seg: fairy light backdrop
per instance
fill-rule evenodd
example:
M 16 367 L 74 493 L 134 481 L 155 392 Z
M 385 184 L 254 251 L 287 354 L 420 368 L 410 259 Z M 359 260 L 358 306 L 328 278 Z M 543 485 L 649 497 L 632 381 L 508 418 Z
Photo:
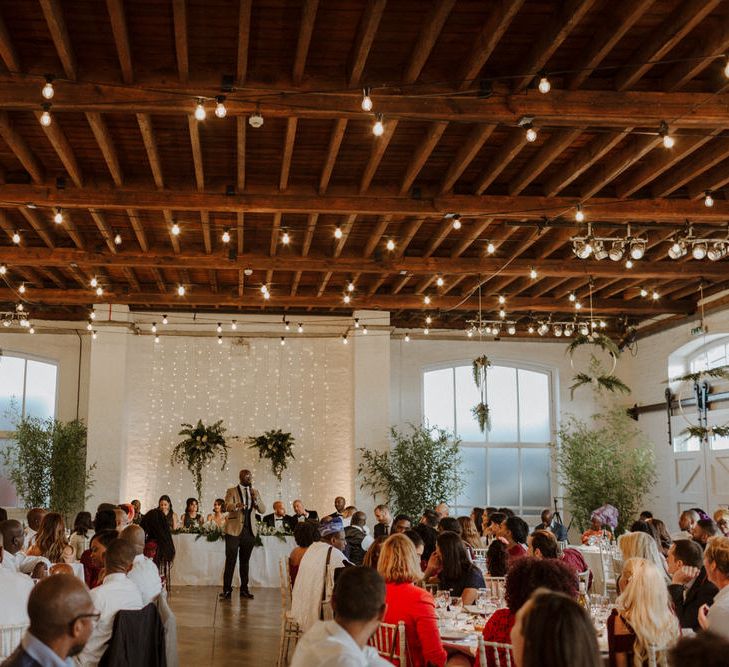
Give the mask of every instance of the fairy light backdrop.
M 160 494 L 169 494 L 176 512 L 184 512 L 184 500 L 195 495 L 192 477 L 184 465 L 170 465 L 170 452 L 179 439 L 180 423 L 223 419 L 230 448 L 227 468 L 221 472 L 219 464 L 212 464 L 205 470 L 201 511 L 210 512 L 214 498 L 223 496 L 227 488 L 236 482 L 240 468 L 252 469 L 255 482 L 270 512 L 273 499 L 282 498 L 290 512 L 290 502 L 300 497 L 308 507 L 328 511 L 336 494 L 350 498 L 354 488 L 353 473 L 352 348 L 335 338 L 289 339 L 283 347 L 278 339 L 253 339 L 225 338 L 220 345 L 215 337 L 165 337 L 156 345 L 151 335 L 131 338 L 128 348 L 126 454 L 121 466 L 126 472 L 125 492 L 127 498 L 139 497 L 145 509 L 155 506 Z M 290 462 L 280 484 L 271 471 L 267 460 L 259 461 L 257 453 L 246 446 L 244 438 L 277 428 L 291 432 L 296 439 L 295 460 Z

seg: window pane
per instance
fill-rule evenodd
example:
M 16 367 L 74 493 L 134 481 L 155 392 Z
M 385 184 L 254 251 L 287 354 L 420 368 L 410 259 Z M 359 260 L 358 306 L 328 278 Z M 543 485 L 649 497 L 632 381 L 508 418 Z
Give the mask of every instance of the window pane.
M 456 424 L 457 434 L 463 441 L 485 441 L 485 435 L 481 433 L 476 420 L 471 413 L 472 408 L 480 402 L 480 392 L 473 380 L 472 366 L 460 366 L 455 368 L 456 398 Z
M 464 489 L 458 497 L 457 502 L 458 506 L 471 507 L 477 506 L 484 507 L 486 504 L 486 451 L 485 447 L 461 447 L 462 465 L 461 469 L 465 483 Z
M 9 480 L 6 467 L 4 463 L 4 459 L 2 455 L 6 448 L 11 445 L 13 441 L 2 439 L 0 442 L 0 507 L 17 507 L 17 495 L 13 483 Z
M 685 435 L 678 435 L 673 438 L 673 449 L 675 453 L 683 453 L 700 451 L 700 442 L 698 438 L 694 437 L 688 437 Z
M 523 505 L 530 506 L 549 507 L 551 503 L 550 492 L 550 470 L 551 466 L 550 449 L 546 448 L 525 448 L 521 450 L 522 458 L 521 462 L 522 468 L 522 487 Z
M 0 356 L 0 430 L 14 430 L 16 421 L 22 416 L 22 401 L 25 360 L 21 358 L 8 356 Z
M 516 368 L 496 366 L 489 369 L 487 375 L 487 399 L 490 410 L 492 428 L 488 433 L 488 441 L 493 442 L 516 442 L 518 438 L 517 429 L 517 405 Z
M 519 381 L 519 402 L 520 442 L 538 442 L 542 443 L 550 441 L 550 419 L 548 374 L 519 369 L 518 373 Z
M 518 448 L 488 448 L 488 467 L 489 489 L 490 493 L 489 504 L 493 506 L 501 506 L 517 508 L 519 503 L 518 482 Z
M 36 361 L 28 360 L 27 367 L 25 411 L 26 416 L 45 418 L 53 418 L 55 414 L 56 392 L 56 381 L 57 369 L 55 365 Z
M 729 437 L 723 437 L 713 436 L 710 441 L 711 441 L 711 450 L 725 450 L 729 449 Z
M 424 373 L 424 416 L 427 423 L 431 426 L 436 426 L 452 432 L 454 428 L 453 368 L 441 369 Z

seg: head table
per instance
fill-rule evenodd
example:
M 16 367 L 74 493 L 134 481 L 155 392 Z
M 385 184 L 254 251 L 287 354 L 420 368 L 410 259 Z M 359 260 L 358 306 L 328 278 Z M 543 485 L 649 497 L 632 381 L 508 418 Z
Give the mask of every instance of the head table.
M 225 543 L 223 539 L 213 542 L 208 542 L 203 535 L 198 540 L 195 534 L 173 534 L 173 541 L 177 550 L 171 573 L 171 582 L 173 586 L 215 586 L 222 585 L 222 578 L 225 561 Z M 293 537 L 261 536 L 262 546 L 255 546 L 250 559 L 249 584 L 253 587 L 279 587 L 279 562 L 282 557 L 287 558 L 296 545 Z M 236 564 L 233 584 L 238 587 L 240 582 Z

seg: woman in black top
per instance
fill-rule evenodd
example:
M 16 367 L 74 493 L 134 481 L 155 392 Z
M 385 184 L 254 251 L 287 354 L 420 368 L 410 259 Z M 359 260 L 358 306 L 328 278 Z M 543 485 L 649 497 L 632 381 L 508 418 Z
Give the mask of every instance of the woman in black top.
M 469 559 L 460 535 L 446 530 L 438 536 L 436 550 L 430 560 L 425 574 L 426 578 L 437 572 L 439 590 L 451 590 L 452 596 L 461 597 L 464 605 L 470 605 L 474 603 L 478 594 L 478 589 L 486 587 L 482 572 Z
M 202 515 L 198 512 L 199 506 L 198 500 L 195 498 L 188 498 L 186 502 L 186 508 L 183 517 L 183 528 L 189 528 L 202 526 L 204 522 Z

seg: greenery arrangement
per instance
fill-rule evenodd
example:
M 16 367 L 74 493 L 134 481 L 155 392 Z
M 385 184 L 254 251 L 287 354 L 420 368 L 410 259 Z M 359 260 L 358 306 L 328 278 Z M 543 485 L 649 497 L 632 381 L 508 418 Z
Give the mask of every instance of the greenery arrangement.
M 188 436 L 176 445 L 171 456 L 171 464 L 184 463 L 193 476 L 198 498 L 202 498 L 202 472 L 204 467 L 208 465 L 216 458 L 222 459 L 221 471 L 225 468 L 227 461 L 229 448 L 223 435 L 226 430 L 222 425 L 222 419 L 209 426 L 205 426 L 202 420 L 198 420 L 197 424 L 181 423 L 182 429 L 178 435 Z
M 686 428 L 682 433 L 687 435 L 690 437 L 696 437 L 703 441 L 705 439 L 710 436 L 725 437 L 729 436 L 729 425 L 705 427 L 692 425 Z
M 586 334 L 578 333 L 573 339 L 567 347 L 566 353 L 572 356 L 579 347 L 586 345 L 593 345 L 608 353 L 617 359 L 620 355 L 620 351 L 616 343 L 605 334 L 597 332 L 590 334 Z
M 204 537 L 207 542 L 214 542 L 225 539 L 223 529 L 213 522 L 209 522 L 201 526 L 195 525 L 183 528 L 172 530 L 172 534 L 192 534 L 196 535 L 195 542 Z
M 286 542 L 287 537 L 293 536 L 292 532 L 286 528 L 281 529 L 277 529 L 273 526 L 269 526 L 261 522 L 259 522 L 257 526 L 257 535 L 253 546 L 263 547 L 263 543 L 261 538 L 264 536 L 277 537 L 281 542 Z
M 630 389 L 612 370 L 607 371 L 595 355 L 591 353 L 587 371 L 577 372 L 572 379 L 573 383 L 570 387 L 571 398 L 573 399 L 575 390 L 586 385 L 591 387 L 599 392 L 605 390 L 612 393 L 619 392 L 625 394 L 631 393 Z M 581 335 L 577 337 L 585 342 L 572 341 L 566 350 L 571 356 L 580 345 L 591 344 L 595 345 L 601 349 L 607 351 L 615 362 L 618 357 L 619 352 L 613 341 L 603 334 L 596 333 L 593 340 L 589 340 L 589 336 Z
M 293 446 L 295 443 L 295 438 L 289 433 L 284 433 L 280 429 L 268 431 L 261 435 L 256 437 L 251 436 L 247 438 L 247 442 L 250 448 L 258 450 L 259 459 L 268 459 L 271 463 L 271 470 L 280 482 L 282 479 L 282 473 L 288 466 L 289 459 L 295 459 L 293 452 Z
M 66 522 L 70 522 L 78 511 L 82 510 L 88 497 L 87 493 L 94 484 L 93 475 L 96 464 L 86 467 L 87 441 L 87 427 L 81 420 L 65 421 L 27 417 L 17 421 L 13 444 L 3 452 L 4 462 L 8 469 L 9 475 L 25 507 L 47 507 L 62 514 Z
M 568 418 L 559 432 L 559 443 L 554 444 L 558 473 L 566 491 L 566 500 L 581 531 L 588 527 L 591 512 L 607 502 L 619 510 L 618 532 L 622 532 L 631 523 L 641 507 L 643 497 L 650 491 L 656 480 L 655 462 L 651 445 L 623 408 L 616 407 L 594 416 L 591 421 L 581 420 L 573 416 Z
M 384 451 L 360 448 L 361 460 L 358 469 L 362 489 L 369 489 L 374 496 L 379 495 L 398 513 L 404 513 L 414 517 L 419 516 L 425 507 L 434 507 L 439 503 L 454 498 L 463 487 L 463 479 L 461 469 L 460 439 L 455 438 L 445 430 L 410 424 L 410 433 L 405 434 L 395 428 L 391 429 L 392 448 Z
M 729 366 L 723 366 L 687 374 L 670 379 L 667 381 L 671 383 L 680 382 L 698 382 L 707 378 L 729 380 Z
M 491 429 L 490 413 L 488 405 L 486 401 L 486 380 L 487 370 L 491 363 L 486 355 L 481 355 L 473 360 L 472 365 L 472 370 L 474 382 L 481 393 L 481 399 L 479 403 L 472 408 L 471 412 L 478 422 L 481 433 Z
M 579 373 L 573 377 L 573 383 L 570 387 L 571 398 L 574 398 L 574 391 L 581 386 L 589 384 L 598 389 L 604 389 L 613 393 L 618 391 L 625 394 L 629 394 L 631 390 L 622 380 L 613 374 L 608 375 L 602 374 L 596 375 L 592 375 L 585 373 Z

